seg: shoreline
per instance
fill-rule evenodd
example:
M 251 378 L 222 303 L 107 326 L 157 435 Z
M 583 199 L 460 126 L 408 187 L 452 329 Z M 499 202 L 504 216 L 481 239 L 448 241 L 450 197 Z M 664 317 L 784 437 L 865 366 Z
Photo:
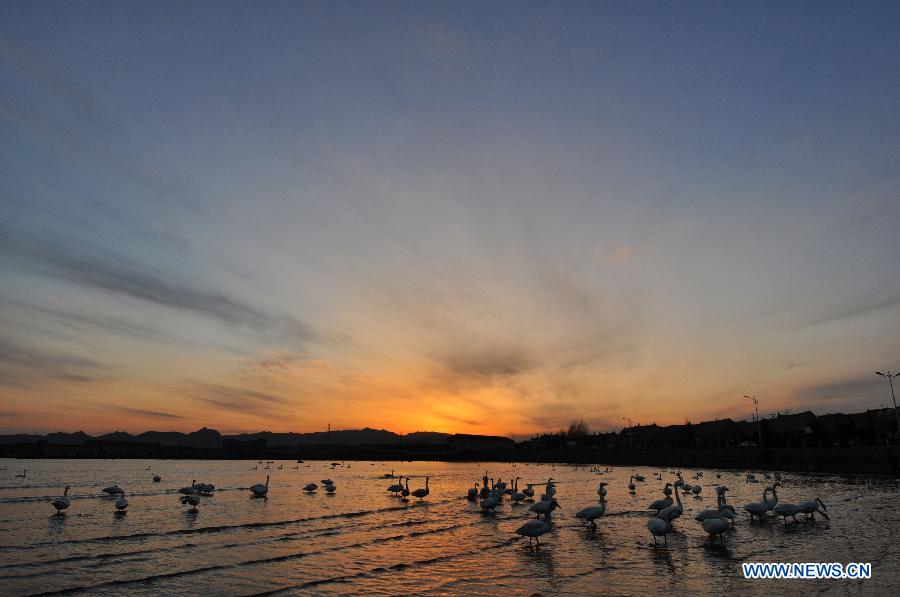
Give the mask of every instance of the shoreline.
M 102 450 L 85 449 L 81 446 L 57 446 L 45 444 L 6 446 L 0 452 L 0 457 L 20 459 L 68 459 L 249 460 L 378 461 L 487 462 L 530 463 L 552 463 L 582 465 L 639 466 L 670 468 L 736 469 L 869 475 L 900 476 L 900 446 L 864 446 L 817 448 L 801 448 L 641 451 L 562 450 L 485 450 L 452 452 L 427 446 L 312 446 L 271 448 L 243 454 L 229 454 L 218 448 L 209 449 L 165 446 L 119 446 Z

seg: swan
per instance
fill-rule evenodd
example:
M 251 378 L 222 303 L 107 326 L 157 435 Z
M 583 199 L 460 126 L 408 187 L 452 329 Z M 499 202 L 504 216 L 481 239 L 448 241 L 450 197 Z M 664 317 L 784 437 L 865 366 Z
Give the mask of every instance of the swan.
M 645 481 L 645 477 L 643 475 L 637 474 L 635 476 L 634 474 L 634 479 L 639 482 L 643 482 Z
M 657 517 L 662 518 L 670 523 L 670 527 L 672 521 L 679 517 L 683 514 L 683 507 L 679 492 L 679 483 L 675 483 L 674 488 L 676 503 L 658 512 Z
M 800 512 L 807 515 L 807 518 L 814 520 L 816 512 L 820 514 L 828 520 L 831 520 L 827 513 L 827 508 L 823 501 L 819 498 L 815 498 L 814 500 L 806 501 L 799 503 Z
M 726 505 L 724 493 L 728 490 L 727 487 L 721 486 L 716 489 L 717 493 L 717 507 L 714 509 L 708 509 L 701 512 L 695 516 L 695 520 L 702 523 L 705 520 L 713 518 L 725 518 L 733 521 L 734 508 Z
M 192 480 L 191 487 L 183 487 L 179 489 L 180 493 L 187 495 L 193 494 L 197 492 L 196 485 L 196 480 Z
M 658 515 L 660 511 L 672 505 L 673 501 L 670 495 L 671 491 L 670 488 L 673 484 L 666 482 L 663 492 L 667 496 L 663 499 L 657 500 L 653 502 L 649 505 L 649 509 L 656 510 Z
M 23 470 L 22 474 L 18 475 L 15 476 L 18 478 L 25 478 L 27 474 L 27 469 L 26 469 L 24 470 Z
M 403 489 L 402 479 L 405 477 L 401 476 L 398 479 L 398 483 L 394 483 L 387 488 L 387 491 L 393 493 L 396 498 Z
M 702 486 L 700 485 L 694 485 L 691 490 L 694 495 L 698 497 L 702 490 Z
M 690 484 L 686 483 L 682 483 L 681 486 L 682 492 L 685 494 L 690 493 L 694 487 Z
M 470 501 L 474 501 L 478 498 L 479 490 L 478 489 L 479 485 L 476 481 L 473 488 L 470 488 L 467 493 L 466 499 Z
M 202 483 L 195 483 L 194 488 L 198 493 L 207 495 L 211 495 L 211 494 L 215 489 L 214 485 L 210 484 Z
M 631 494 L 635 493 L 636 486 L 634 482 L 634 476 L 632 475 L 629 480 L 628 486 L 627 486 Z
M 389 479 L 393 479 L 394 477 L 394 472 L 393 470 L 389 473 L 387 473 L 383 474 L 382 478 Z
M 528 500 L 533 500 L 534 495 L 535 493 L 533 488 L 533 484 L 527 484 L 525 489 L 521 492 L 525 495 Z
M 552 499 L 548 501 L 540 501 L 533 504 L 529 509 L 530 510 L 536 513 L 536 518 L 540 518 L 541 515 L 544 515 L 546 519 L 554 509 L 561 507 L 556 499 Z
M 800 513 L 800 506 L 796 504 L 785 503 L 781 503 L 772 508 L 775 514 L 782 517 L 785 524 L 787 524 L 787 517 L 792 517 L 795 522 L 800 522 L 796 519 L 796 515 Z
M 534 539 L 540 546 L 539 537 L 552 529 L 551 525 L 544 521 L 538 520 L 530 520 L 517 529 L 515 532 L 521 536 L 529 538 L 529 545 Z
M 303 490 L 309 493 L 312 493 L 316 491 L 318 487 L 318 485 L 314 483 L 309 483 L 303 487 Z
M 426 476 L 426 481 L 425 488 L 416 489 L 416 490 L 412 492 L 412 495 L 420 499 L 420 502 L 424 498 L 430 494 L 429 485 L 429 477 Z
M 774 492 L 773 487 L 766 487 L 763 494 L 762 501 L 750 503 L 744 506 L 744 510 L 750 514 L 752 523 L 754 517 L 762 518 L 774 505 L 777 505 L 777 497 L 774 504 L 770 505 L 772 503 L 767 498 L 767 496 L 770 491 Z
M 116 501 L 115 506 L 118 512 L 123 512 L 127 509 L 128 505 L 128 501 L 125 497 L 125 492 L 123 491 L 120 496 Z
M 541 496 L 540 500 L 544 502 L 548 502 L 553 500 L 555 495 L 556 491 L 555 485 L 551 477 L 546 484 L 545 493 Z
M 480 506 L 483 511 L 493 513 L 497 506 L 501 505 L 502 501 L 498 495 L 489 495 L 480 502 Z
M 602 517 L 605 513 L 606 508 L 605 493 L 605 483 L 601 483 L 601 487 L 603 491 L 600 495 L 600 502 L 598 506 L 593 506 L 585 508 L 576 513 L 574 516 L 590 523 L 593 530 L 596 530 L 596 525 L 595 520 Z
M 720 542 L 723 542 L 722 534 L 730 527 L 729 522 L 725 518 L 717 517 L 709 518 L 702 521 L 701 525 L 704 531 L 707 532 L 711 540 L 717 535 L 719 538 Z
M 332 483 L 331 484 L 327 484 L 325 487 L 326 492 L 329 494 L 334 494 L 336 490 L 336 486 Z
M 648 521 L 646 526 L 653 536 L 654 544 L 658 544 L 656 538 L 663 535 L 666 546 L 667 544 L 667 536 L 673 529 L 672 525 L 670 520 L 666 518 L 652 517 Z
M 409 484 L 409 477 L 407 477 L 404 483 L 405 483 L 404 488 L 401 492 L 401 499 L 404 501 L 408 501 L 408 496 L 410 495 Z
M 334 482 L 330 479 L 323 479 L 325 480 L 321 480 L 321 484 L 326 486 L 328 485 L 332 485 L 333 483 Z
M 780 482 L 775 482 L 771 487 L 772 499 L 766 500 L 764 496 L 764 501 L 767 505 L 769 510 L 772 510 L 777 505 L 779 500 L 777 492 L 777 488 L 782 486 Z
M 517 477 L 514 483 L 512 492 L 510 496 L 514 504 L 518 504 L 519 502 L 524 501 L 527 497 L 524 492 L 518 492 L 518 482 L 519 478 Z
M 56 509 L 58 514 L 62 515 L 64 513 L 62 511 L 70 507 L 70 501 L 67 496 L 70 488 L 67 484 L 64 489 L 64 495 L 55 499 L 51 503 Z
M 520 477 L 516 477 L 513 482 L 512 486 L 507 488 L 504 488 L 504 493 L 507 495 L 511 496 L 515 493 L 517 492 L 517 484 L 520 479 Z
M 265 484 L 256 484 L 250 487 L 253 497 L 266 497 L 269 487 L 269 483 L 270 477 L 268 474 L 267 476 Z
M 181 501 L 182 505 L 187 504 L 191 505 L 193 507 L 188 511 L 196 514 L 199 501 L 199 494 L 195 493 L 186 494 L 181 497 Z
M 123 490 L 115 484 L 114 485 L 102 489 L 103 492 L 109 495 L 113 495 L 122 494 Z
M 154 475 L 152 480 L 153 480 L 154 483 L 158 483 L 161 481 L 161 477 L 158 475 Z

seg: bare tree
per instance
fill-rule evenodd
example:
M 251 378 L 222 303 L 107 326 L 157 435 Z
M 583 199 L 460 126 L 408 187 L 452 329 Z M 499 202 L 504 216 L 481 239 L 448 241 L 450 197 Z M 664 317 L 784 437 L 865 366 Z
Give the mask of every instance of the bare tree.
M 573 439 L 581 438 L 589 434 L 589 428 L 587 423 L 582 419 L 571 422 L 566 433 L 566 436 Z

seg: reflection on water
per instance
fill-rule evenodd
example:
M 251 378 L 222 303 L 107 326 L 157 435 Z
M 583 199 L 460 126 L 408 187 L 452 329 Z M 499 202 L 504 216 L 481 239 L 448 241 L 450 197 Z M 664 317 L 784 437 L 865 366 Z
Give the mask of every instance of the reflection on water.
M 684 511 L 667 543 L 655 546 L 646 526 L 648 503 L 662 497 L 662 483 L 673 480 L 670 472 L 644 467 L 621 467 L 602 475 L 567 465 L 458 464 L 414 462 L 354 463 L 351 469 L 313 461 L 294 470 L 294 463 L 275 462 L 267 472 L 254 461 L 4 461 L 0 479 L 0 595 L 20 595 L 67 590 L 91 595 L 120 593 L 156 595 L 161 593 L 254 594 L 267 592 L 395 595 L 400 593 L 627 594 L 676 590 L 694 593 L 853 592 L 887 594 L 900 582 L 898 491 L 896 481 L 883 481 L 875 491 L 866 490 L 864 479 L 786 474 L 779 495 L 782 502 L 796 502 L 822 497 L 833 520 L 785 524 L 771 517 L 751 524 L 739 505 L 760 500 L 765 483 L 745 483 L 745 471 L 706 471 L 705 496 L 684 498 Z M 491 478 L 520 479 L 519 488 L 554 477 L 561 508 L 552 519 L 553 530 L 541 537 L 540 548 L 513 532 L 532 516 L 527 504 L 513 505 L 508 499 L 491 515 L 463 497 L 488 468 Z M 873 579 L 865 581 L 747 581 L 742 578 L 740 562 L 873 562 Z M 742 515 L 724 535 L 724 544 L 711 543 L 692 516 L 714 503 L 713 485 L 728 484 L 728 499 Z M 385 490 L 397 480 L 382 478 L 393 469 L 399 475 L 411 475 L 410 490 L 421 488 L 429 475 L 431 494 L 423 501 L 402 502 Z M 595 532 L 572 516 L 577 510 L 597 503 L 596 486 L 601 480 L 608 483 L 607 512 Z M 214 495 L 201 498 L 197 513 L 181 505 L 178 490 L 194 480 L 216 485 Z M 113 498 L 102 496 L 101 489 L 115 483 L 126 489 L 130 508 L 119 514 Z M 303 485 L 326 478 L 335 480 L 336 494 L 302 492 Z M 71 505 L 63 516 L 55 515 L 50 502 L 69 484 Z M 252 499 L 248 487 L 264 481 L 271 474 L 268 499 Z M 632 496 L 626 488 L 632 472 L 646 476 Z M 14 477 L 23 468 L 30 470 L 27 478 Z M 694 470 L 684 470 L 684 477 L 693 481 Z M 152 483 L 152 474 L 161 474 L 162 482 Z

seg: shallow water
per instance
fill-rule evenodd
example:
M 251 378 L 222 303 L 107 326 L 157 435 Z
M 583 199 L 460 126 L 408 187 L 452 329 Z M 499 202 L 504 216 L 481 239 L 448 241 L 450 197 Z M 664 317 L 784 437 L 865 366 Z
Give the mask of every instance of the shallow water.
M 602 475 L 568 465 L 349 462 L 334 469 L 322 462 L 275 461 L 267 472 L 257 461 L 0 460 L 0 477 L 0 595 L 25 595 L 66 591 L 97 595 L 117 593 L 156 595 L 190 593 L 251 595 L 270 592 L 332 594 L 542 594 L 632 594 L 675 589 L 692 593 L 769 592 L 892 594 L 900 582 L 898 487 L 896 480 L 881 481 L 873 492 L 858 478 L 784 473 L 781 502 L 797 502 L 822 496 L 832 520 L 785 525 L 773 519 L 752 525 L 745 513 L 726 535 L 724 546 L 712 545 L 693 515 L 715 505 L 714 485 L 727 484 L 729 502 L 738 505 L 759 500 L 765 483 L 746 484 L 743 471 L 704 470 L 702 498 L 685 497 L 685 510 L 666 546 L 655 546 L 646 528 L 647 504 L 661 497 L 662 481 L 654 480 L 655 468 L 621 467 Z M 481 514 L 478 504 L 464 500 L 465 493 L 486 471 L 494 478 L 541 482 L 553 476 L 561 508 L 553 518 L 554 528 L 536 548 L 513 532 L 529 517 L 528 504 L 513 506 L 508 498 L 494 516 Z M 744 580 L 740 562 L 872 562 L 872 580 Z M 424 476 L 430 476 L 430 496 L 405 504 L 384 490 L 395 481 L 378 477 L 390 471 L 415 477 L 409 488 L 424 486 Z M 607 513 L 594 533 L 571 516 L 578 510 L 596 503 L 598 482 L 608 482 Z M 178 490 L 194 479 L 216 485 L 214 496 L 202 498 L 196 515 L 180 504 Z M 100 491 L 115 482 L 127 490 L 128 514 L 116 515 L 113 500 Z M 301 486 L 327 478 L 335 480 L 337 495 L 303 493 Z M 47 501 L 61 494 L 65 483 L 70 485 L 71 507 L 60 517 Z M 252 499 L 247 487 L 263 481 L 271 473 L 269 499 Z M 625 487 L 633 471 L 647 477 L 632 496 Z M 693 484 L 694 469 L 683 469 L 684 479 Z M 162 475 L 162 483 L 152 483 L 152 474 Z M 15 477 L 28 468 L 27 478 Z

